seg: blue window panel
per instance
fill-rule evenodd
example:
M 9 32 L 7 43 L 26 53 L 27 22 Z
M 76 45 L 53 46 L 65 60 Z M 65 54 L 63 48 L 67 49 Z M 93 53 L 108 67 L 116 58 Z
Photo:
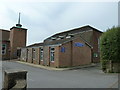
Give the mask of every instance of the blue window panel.
M 61 52 L 65 53 L 63 52 L 65 52 L 65 47 L 61 47 Z
M 73 45 L 79 47 L 83 47 L 85 45 L 82 43 L 77 42 Z

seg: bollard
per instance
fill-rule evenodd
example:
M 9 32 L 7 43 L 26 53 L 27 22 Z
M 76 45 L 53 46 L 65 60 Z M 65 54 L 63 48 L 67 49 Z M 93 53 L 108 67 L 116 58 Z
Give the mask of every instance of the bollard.
M 14 90 L 19 88 L 19 90 L 26 90 L 27 86 L 27 71 L 25 70 L 15 70 L 11 69 L 13 70 L 5 70 L 4 73 L 4 85 L 3 90 Z

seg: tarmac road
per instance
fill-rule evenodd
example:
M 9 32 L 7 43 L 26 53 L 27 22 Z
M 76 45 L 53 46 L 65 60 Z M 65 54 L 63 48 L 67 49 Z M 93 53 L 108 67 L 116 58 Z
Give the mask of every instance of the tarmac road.
M 52 70 L 47 70 L 40 68 L 27 65 L 16 62 L 7 61 L 3 61 L 2 64 L 2 68 L 4 72 L 4 70 L 13 69 L 18 69 L 27 70 L 28 72 L 28 80 L 27 78 L 28 84 L 28 88 L 118 88 L 118 74 L 110 73 L 112 74 L 106 74 L 101 71 L 99 67 L 92 67 L 79 69 L 73 70 L 60 71 Z

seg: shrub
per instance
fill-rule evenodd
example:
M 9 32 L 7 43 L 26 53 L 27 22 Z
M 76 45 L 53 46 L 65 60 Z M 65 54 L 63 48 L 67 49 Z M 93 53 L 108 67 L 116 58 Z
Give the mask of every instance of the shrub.
M 101 37 L 100 41 L 100 45 L 101 57 L 102 60 L 112 60 L 114 62 L 120 62 L 120 27 L 114 27 L 110 29 L 109 28 L 106 32 L 105 31 Z
M 105 32 L 103 33 L 100 39 L 100 51 L 101 53 L 100 54 L 102 66 L 102 69 L 106 69 L 106 65 L 108 61 L 109 62 L 111 59 L 112 63 L 120 63 L 120 27 L 114 27 L 110 29 L 109 29 Z

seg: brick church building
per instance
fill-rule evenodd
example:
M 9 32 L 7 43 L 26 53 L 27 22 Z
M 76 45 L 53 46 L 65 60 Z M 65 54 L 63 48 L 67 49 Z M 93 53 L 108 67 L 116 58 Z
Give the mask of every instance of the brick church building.
M 85 65 L 93 63 L 96 63 L 100 61 L 99 41 L 100 35 L 101 37 L 102 32 L 88 25 L 86 26 L 85 26 L 71 30 L 69 30 L 64 32 L 58 33 L 45 39 L 42 43 L 38 43 L 30 45 L 21 49 L 21 53 L 20 60 L 26 62 L 41 65 L 55 67 L 69 67 L 74 66 Z
M 26 42 L 27 30 L 26 28 L 22 28 L 22 25 L 20 23 L 20 13 L 19 16 L 18 24 L 15 25 L 17 26 L 14 26 L 8 30 L 0 29 L 0 32 L 2 36 L 0 42 L 2 46 L 0 54 L 1 54 L 2 60 L 14 59 L 18 58 L 18 54 L 20 54 L 19 48 L 24 47 L 26 46 Z
M 2 51 L 1 49 L 2 60 L 9 59 L 17 59 L 17 58 L 21 61 L 47 66 L 56 67 L 67 67 L 83 65 L 99 62 L 100 60 L 99 41 L 100 37 L 102 34 L 102 32 L 90 26 L 89 25 L 78 28 L 77 28 L 63 32 L 58 33 L 47 38 L 41 43 L 37 43 L 27 46 L 26 47 L 26 43 L 27 29 L 22 27 L 22 26 L 20 23 L 20 14 L 19 17 L 18 24 L 17 24 L 8 30 L 6 30 L 0 29 L 0 33 L 2 33 L 2 38 L 0 41 L 1 44 L 2 42 Z

